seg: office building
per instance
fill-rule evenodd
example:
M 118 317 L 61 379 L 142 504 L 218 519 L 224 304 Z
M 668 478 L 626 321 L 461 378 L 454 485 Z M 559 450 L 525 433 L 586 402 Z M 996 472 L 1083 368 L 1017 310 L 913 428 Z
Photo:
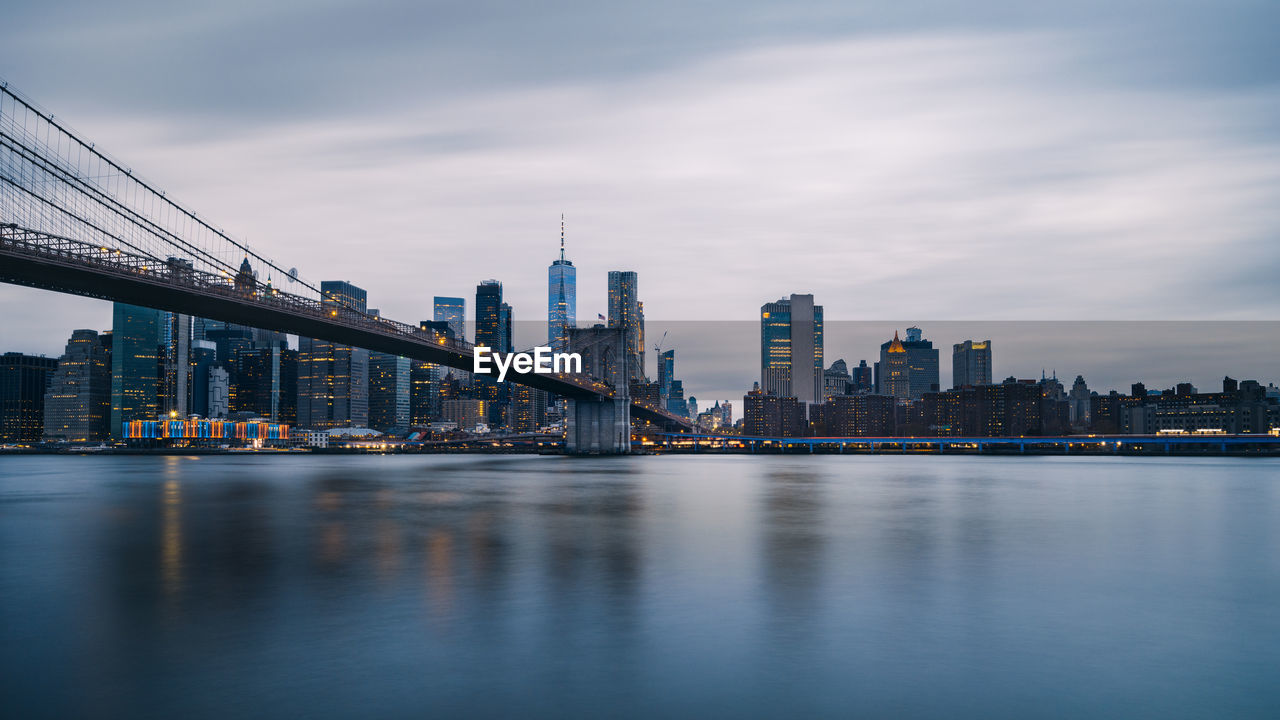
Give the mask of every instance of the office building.
M 160 412 L 162 326 L 167 314 L 157 310 L 115 302 L 113 310 L 111 402 L 109 433 L 112 438 L 122 437 L 124 423 L 134 420 L 155 420 Z
M 812 294 L 794 295 L 763 305 L 760 312 L 761 330 L 761 392 L 782 397 L 795 397 L 800 402 L 807 404 L 821 403 L 823 395 L 823 307 L 814 303 Z
M 452 336 L 455 340 L 466 342 L 466 318 L 465 299 L 457 297 L 435 296 L 433 306 L 433 321 L 446 323 L 452 331 Z
M 385 433 L 402 432 L 409 428 L 411 417 L 411 364 L 408 358 L 372 351 L 369 361 L 369 427 Z
M 44 402 L 44 422 L 43 435 L 46 440 L 76 442 L 99 441 L 107 439 L 111 405 L 112 372 L 111 353 L 105 337 L 92 330 L 80 329 L 73 332 L 51 378 Z
M 299 337 L 297 425 L 309 429 L 326 429 L 368 426 L 368 367 L 369 355 L 367 350 L 321 340 Z M 323 281 L 321 287 L 323 305 L 337 311 L 342 308 L 362 313 L 367 310 L 367 295 L 364 290 L 346 281 Z
M 957 388 L 968 386 L 988 385 L 992 383 L 992 361 L 990 340 L 981 341 L 968 340 L 953 345 L 952 372 L 952 387 Z
M 548 270 L 548 345 L 554 352 L 563 352 L 567 345 L 568 329 L 576 325 L 576 269 L 565 255 L 565 242 L 564 219 L 562 214 L 559 258 L 551 263 Z
M 608 276 L 608 327 L 622 329 L 625 340 L 625 354 L 628 377 L 642 383 L 645 379 L 644 324 L 642 306 L 638 299 L 638 274 L 633 271 L 609 271 Z
M 25 355 L 17 352 L 9 352 L 0 357 L 0 442 L 15 443 L 39 442 L 44 432 L 44 409 L 47 390 L 58 363 L 55 358 Z
M 881 360 L 876 366 L 877 393 L 893 396 L 904 402 L 922 397 L 925 393 L 939 390 L 939 374 L 938 351 L 934 349 L 931 342 L 923 339 L 920 327 L 907 328 L 907 340 L 900 340 L 896 330 L 893 339 L 881 345 Z
M 824 384 L 823 395 L 824 402 L 834 396 L 848 394 L 851 377 L 845 360 L 839 359 L 824 371 L 823 380 Z

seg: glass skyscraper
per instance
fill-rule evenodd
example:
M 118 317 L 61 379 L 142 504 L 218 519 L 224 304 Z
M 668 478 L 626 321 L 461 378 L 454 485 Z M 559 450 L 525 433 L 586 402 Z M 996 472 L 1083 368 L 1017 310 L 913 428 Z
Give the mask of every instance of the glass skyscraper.
M 609 271 L 608 276 L 608 303 L 609 307 L 608 326 L 612 328 L 622 328 L 624 331 L 629 379 L 643 381 L 645 374 L 644 327 L 642 305 L 638 299 L 638 274 L 633 271 Z
M 434 322 L 446 322 L 457 340 L 466 341 L 466 321 L 465 298 L 438 296 L 434 298 L 433 317 Z
M 822 403 L 824 372 L 823 349 L 823 306 L 813 304 L 813 295 L 794 295 L 761 306 L 761 387 L 763 392 L 781 397 L 795 397 L 803 403 Z
M 133 420 L 156 420 L 160 412 L 161 362 L 162 331 L 167 314 L 154 309 L 115 302 L 113 310 L 113 337 L 111 381 L 111 402 L 109 432 L 112 437 L 123 437 L 123 424 Z
M 564 221 L 562 214 L 560 245 L 560 257 L 549 266 L 548 273 L 548 344 L 555 352 L 563 352 L 567 346 L 568 329 L 576 324 L 576 269 L 571 261 L 566 260 L 565 249 Z

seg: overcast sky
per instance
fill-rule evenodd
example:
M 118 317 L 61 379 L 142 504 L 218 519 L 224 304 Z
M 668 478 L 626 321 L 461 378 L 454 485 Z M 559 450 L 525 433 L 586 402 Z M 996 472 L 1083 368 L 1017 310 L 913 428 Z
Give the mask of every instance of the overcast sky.
M 347 279 L 369 290 L 370 305 L 406 322 L 429 317 L 433 294 L 473 297 L 476 282 L 497 277 L 521 321 L 545 318 L 546 266 L 556 255 L 561 211 L 568 217 L 568 255 L 579 268 L 579 319 L 604 311 L 607 270 L 636 269 L 648 319 L 752 322 L 761 303 L 795 292 L 812 292 L 832 320 L 1277 319 L 1280 315 L 1280 6 L 1275 0 L 1195 2 L 824 2 L 462 3 L 233 0 L 182 8 L 171 2 L 9 2 L 0 25 L 0 76 L 203 216 L 310 279 Z M 72 327 L 109 327 L 107 303 L 0 286 L 0 350 L 59 354 Z M 830 359 L 870 357 L 874 348 L 827 348 Z M 740 350 L 758 363 L 758 344 Z

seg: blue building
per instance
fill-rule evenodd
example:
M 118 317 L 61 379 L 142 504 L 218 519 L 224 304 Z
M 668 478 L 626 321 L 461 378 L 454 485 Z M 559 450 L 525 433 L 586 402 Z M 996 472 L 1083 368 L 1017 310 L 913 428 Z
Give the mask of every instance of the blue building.
M 111 402 L 109 430 L 112 437 L 122 438 L 124 424 L 134 420 L 153 420 L 160 414 L 161 360 L 162 331 L 166 313 L 154 309 L 114 302 L 111 362 Z
M 564 218 L 562 214 L 560 245 L 560 257 L 549 266 L 548 275 L 548 344 L 555 352 L 563 352 L 567 346 L 568 329 L 576 324 L 576 270 L 571 261 L 566 260 L 565 247 Z

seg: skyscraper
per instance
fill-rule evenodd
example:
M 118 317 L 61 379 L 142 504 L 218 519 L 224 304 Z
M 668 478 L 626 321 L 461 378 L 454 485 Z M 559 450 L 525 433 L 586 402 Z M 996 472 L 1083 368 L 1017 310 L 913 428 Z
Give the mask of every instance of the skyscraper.
M 608 276 L 608 328 L 622 328 L 624 333 L 626 358 L 630 380 L 643 381 L 645 377 L 644 324 L 641 304 L 638 299 L 638 274 L 633 271 L 609 271 Z
M 931 341 L 923 339 L 921 328 L 912 326 L 906 329 L 907 337 L 903 344 L 906 349 L 911 372 L 910 379 L 910 399 L 920 399 L 925 393 L 940 390 L 939 367 L 939 352 L 933 346 Z
M 191 385 L 191 360 L 190 353 L 192 333 L 192 316 L 183 314 L 166 312 L 162 313 L 161 344 L 161 360 L 163 367 L 162 381 L 160 395 L 160 410 L 162 414 L 176 413 L 180 417 L 184 418 L 190 413 Z
M 363 427 L 368 425 L 368 350 L 316 339 L 299 337 L 297 425 L 305 428 L 324 429 L 343 427 Z M 367 295 L 364 290 L 346 281 L 323 281 L 320 286 L 325 306 L 344 307 L 363 313 L 367 307 Z
M 104 343 L 104 337 L 91 329 L 74 330 L 51 379 L 44 403 L 44 438 L 50 440 L 73 441 L 99 441 L 107 438 L 111 404 L 112 371 L 109 345 Z
M 499 352 L 504 350 L 504 339 L 505 335 L 502 317 L 502 283 L 496 280 L 487 280 L 477 285 L 476 296 L 475 323 L 475 344 L 485 346 Z
M 16 352 L 9 352 L 0 357 L 0 442 L 36 442 L 41 439 L 44 428 L 44 407 L 47 388 L 57 366 L 57 359 L 38 356 L 31 356 Z
M 904 401 L 910 399 L 910 384 L 909 380 L 910 370 L 906 350 L 895 329 L 894 339 L 882 345 L 880 362 L 876 364 L 877 376 L 877 394 L 889 395 Z
M 660 353 L 657 358 L 658 368 L 659 397 L 662 407 L 670 409 L 671 387 L 675 378 L 674 374 L 675 350 L 670 349 Z
M 487 280 L 477 286 L 476 296 L 475 345 L 489 347 L 496 352 L 511 352 L 508 344 L 510 337 L 510 307 L 502 301 L 502 284 L 496 280 Z M 476 375 L 474 382 L 479 399 L 484 400 L 488 415 L 487 421 L 492 425 L 499 425 L 502 421 L 504 394 L 500 385 L 492 375 Z
M 953 345 L 953 388 L 968 386 L 988 385 L 992 384 L 992 371 L 991 340 L 982 341 L 967 340 Z
M 369 361 L 369 427 L 384 432 L 407 429 L 410 423 L 411 381 L 411 364 L 408 358 L 372 351 Z
M 548 270 L 548 345 L 556 352 L 563 352 L 567 342 L 567 329 L 574 326 L 576 322 L 576 269 L 571 261 L 567 260 L 565 254 L 565 242 L 564 219 L 562 214 L 559 258 L 551 263 Z
M 793 294 L 789 297 L 761 306 L 761 392 L 782 397 L 795 397 L 803 403 L 821 403 L 823 395 L 823 306 L 813 304 L 812 294 Z
M 466 341 L 466 321 L 465 298 L 437 296 L 434 298 L 433 317 L 434 322 L 446 322 L 453 332 L 454 338 L 460 341 Z
M 921 398 L 925 393 L 939 389 L 938 351 L 934 349 L 931 342 L 923 339 L 921 329 L 917 327 L 907 328 L 906 341 L 900 340 L 896 331 L 893 340 L 883 343 L 881 347 L 881 361 L 877 365 L 877 392 L 894 396 L 903 401 Z
M 123 437 L 123 424 L 133 420 L 155 420 L 160 412 L 160 351 L 162 339 L 161 332 L 165 313 L 152 309 L 115 302 L 113 310 L 113 338 L 111 380 L 111 407 L 108 431 L 111 437 Z

